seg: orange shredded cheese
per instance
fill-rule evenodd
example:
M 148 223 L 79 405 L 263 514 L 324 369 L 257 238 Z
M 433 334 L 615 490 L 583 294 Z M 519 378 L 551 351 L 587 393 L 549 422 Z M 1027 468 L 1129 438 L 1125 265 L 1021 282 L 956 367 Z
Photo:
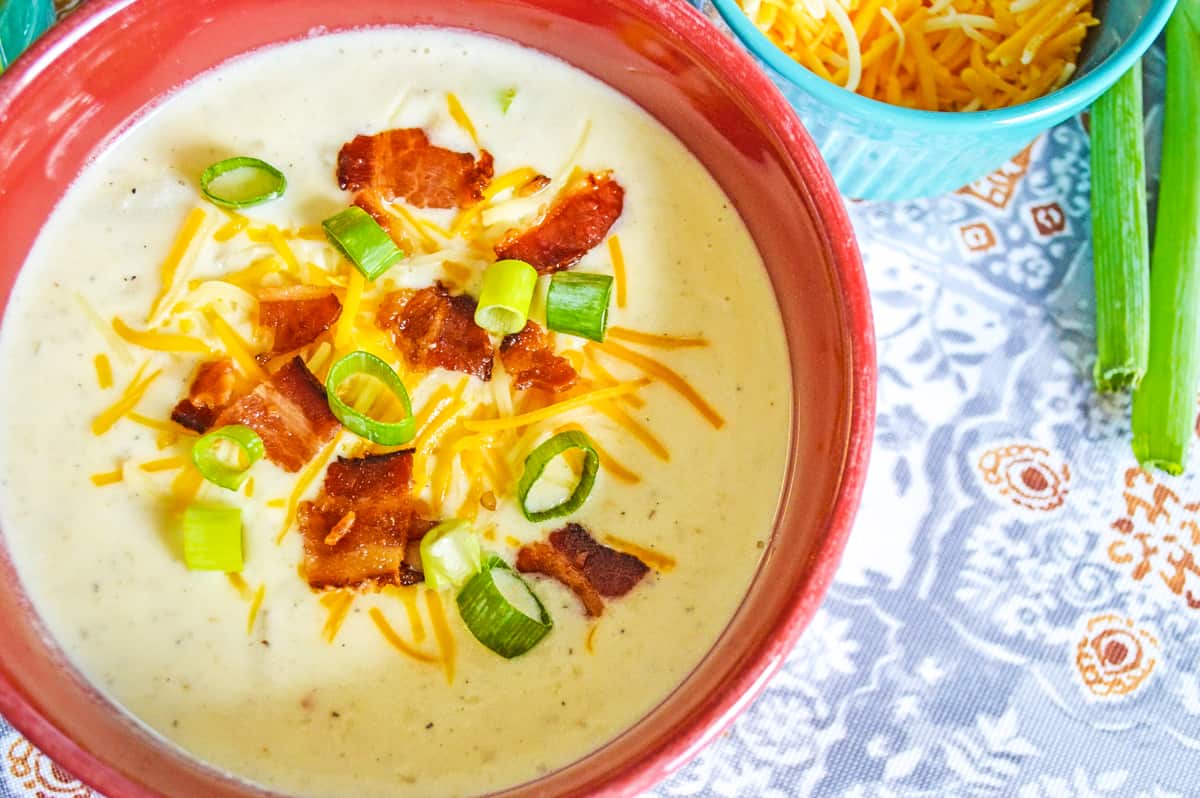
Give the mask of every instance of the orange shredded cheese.
M 670 454 L 667 448 L 647 427 L 610 401 L 596 404 L 596 410 L 604 415 L 630 434 L 656 457 L 664 462 L 670 462 Z
M 369 610 L 370 617 L 385 640 L 403 654 L 417 661 L 434 664 L 440 664 L 439 658 L 416 648 L 402 639 L 391 626 L 379 608 L 374 607 Z
M 143 463 L 138 467 L 143 471 L 152 473 L 179 469 L 184 467 L 190 462 L 189 458 L 182 456 L 175 456 Z
M 166 307 L 167 299 L 174 293 L 178 272 L 183 262 L 206 219 L 205 211 L 197 206 L 188 214 L 181 229 L 161 266 L 161 286 L 160 291 L 153 303 L 147 319 L 151 324 L 162 308 Z
M 327 593 L 321 597 L 320 602 L 328 611 L 327 619 L 322 629 L 322 636 L 327 643 L 333 643 L 341 628 L 355 600 L 355 593 L 345 590 L 339 590 Z
M 265 597 L 265 589 L 266 587 L 265 582 L 260 584 L 255 593 L 248 611 L 247 624 L 247 635 L 253 634 L 257 618 Z
M 504 538 L 504 542 L 509 546 L 513 548 L 519 548 L 522 546 L 522 542 L 518 539 L 510 535 Z
M 244 491 L 244 495 L 248 498 L 252 498 L 254 495 L 255 486 L 254 477 L 250 476 L 247 480 Z
M 678 563 L 673 557 L 612 535 L 604 535 L 605 544 L 622 552 L 633 555 L 655 570 L 664 573 L 673 570 Z
M 118 317 L 114 317 L 112 324 L 113 329 L 120 337 L 129 342 L 146 349 L 157 351 L 199 354 L 207 356 L 212 354 L 211 348 L 201 340 L 186 335 L 170 333 L 159 333 L 148 331 L 136 330 L 130 327 Z
M 801 3 L 778 0 L 739 0 L 744 11 L 763 33 L 794 60 L 824 78 L 869 97 L 892 104 L 932 111 L 964 111 L 1001 108 L 1036 98 L 1064 84 L 1073 73 L 1087 29 L 1098 24 L 1091 0 L 942 0 L 932 3 L 903 1 L 884 4 L 878 0 L 805 0 Z M 968 42 L 981 51 L 968 62 Z
M 272 508 L 285 508 L 287 505 L 287 499 L 281 498 L 275 498 L 267 501 L 265 506 Z
M 186 468 L 174 480 L 171 487 L 174 509 L 180 513 L 194 500 L 204 482 L 204 478 L 196 468 Z
M 249 225 L 251 220 L 247 217 L 233 211 L 222 209 L 225 214 L 229 217 L 229 221 L 214 232 L 213 239 L 219 242 L 224 242 L 234 238 L 237 234 L 246 229 Z
M 438 591 L 428 589 L 425 593 L 426 601 L 435 637 L 438 643 L 443 667 L 448 683 L 453 683 L 454 679 L 456 651 L 455 640 L 448 623 L 446 613 Z
M 242 371 L 245 376 L 256 381 L 263 381 L 267 379 L 268 375 L 250 352 L 250 347 L 225 320 L 218 315 L 210 308 L 205 308 L 204 317 L 224 347 L 226 354 L 230 356 Z
M 470 431 L 483 433 L 522 428 L 577 408 L 590 405 L 637 391 L 649 384 L 648 380 L 642 379 L 584 393 L 529 413 L 521 414 L 505 418 L 480 420 L 467 420 L 462 423 Z
M 640 483 L 641 477 L 636 473 L 622 465 L 605 449 L 596 441 L 594 434 L 589 434 L 579 423 L 569 423 L 556 428 L 555 433 L 567 431 L 578 431 L 587 434 L 592 444 L 600 458 L 603 470 L 618 480 L 631 484 Z
M 594 645 L 595 637 L 599 627 L 599 623 L 593 623 L 590 627 L 585 640 L 585 648 L 589 654 L 594 654 L 595 650 Z
M 125 416 L 128 420 L 150 429 L 157 431 L 166 435 L 182 435 L 190 437 L 198 437 L 198 433 L 170 422 L 164 421 L 146 416 L 136 412 L 130 411 Z
M 109 472 L 96 473 L 90 476 L 90 480 L 95 486 L 100 487 L 106 486 L 118 483 L 123 480 L 123 469 L 119 468 Z
M 418 645 L 424 642 L 426 635 L 424 623 L 417 603 L 416 588 L 412 587 L 393 588 L 400 597 L 405 609 L 414 643 Z
M 281 544 L 287 533 L 295 521 L 299 504 L 311 484 L 322 471 L 332 456 L 341 440 L 342 431 L 339 431 L 321 453 L 308 464 L 301 473 L 288 500 L 286 514 L 276 539 L 276 544 Z
M 448 92 L 446 96 L 448 111 L 451 117 L 462 130 L 467 133 L 477 148 L 480 146 L 476 128 L 457 97 L 454 93 Z
M 253 599 L 253 594 L 241 574 L 233 572 L 227 572 L 226 577 L 230 584 L 238 593 L 243 600 L 250 601 Z
M 626 271 L 625 262 L 618 235 L 614 235 L 608 239 L 608 246 L 614 274 L 615 291 L 616 295 L 615 300 L 618 308 L 624 308 L 626 304 Z
M 365 286 L 365 277 L 356 269 L 351 269 L 343 301 L 341 314 L 336 324 L 334 335 L 334 346 L 341 351 L 350 347 Z
M 665 383 L 687 400 L 716 429 L 720 429 L 725 423 L 723 418 L 686 379 L 664 364 L 612 341 L 597 345 L 600 350 L 613 357 L 623 360 L 640 369 L 647 374 Z
M 122 394 L 120 398 L 96 417 L 91 424 L 91 432 L 97 436 L 104 434 L 115 425 L 118 420 L 135 407 L 141 400 L 150 386 L 162 373 L 161 368 L 143 379 L 142 375 L 149 364 L 144 362 Z
M 706 338 L 698 336 L 690 337 L 647 333 L 621 327 L 608 327 L 607 332 L 607 337 L 624 342 L 644 345 L 669 350 L 688 348 L 699 348 L 709 346 L 709 342 Z
M 113 377 L 111 364 L 107 355 L 101 352 L 94 357 L 93 363 L 99 386 L 103 391 L 113 386 Z

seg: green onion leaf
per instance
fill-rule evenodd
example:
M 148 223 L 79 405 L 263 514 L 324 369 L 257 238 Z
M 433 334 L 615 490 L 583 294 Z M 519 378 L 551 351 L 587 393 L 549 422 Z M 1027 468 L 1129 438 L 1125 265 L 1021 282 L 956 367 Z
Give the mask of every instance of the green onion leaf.
M 412 440 L 416 431 L 409 394 L 400 378 L 388 364 L 373 354 L 361 350 L 347 354 L 332 365 L 326 379 L 327 400 L 334 416 L 349 430 L 359 436 L 375 443 L 391 446 L 401 445 Z M 338 392 L 341 385 L 355 375 L 363 375 L 380 380 L 400 401 L 405 411 L 405 417 L 399 421 L 392 422 L 377 420 L 352 407 L 342 400 Z
M 507 114 L 511 105 L 517 94 L 516 88 L 508 88 L 497 93 L 497 99 L 503 114 Z
M 603 343 L 606 330 L 610 296 L 614 279 L 607 275 L 563 271 L 556 273 L 552 277 L 547 296 L 546 313 L 547 327 L 555 331 L 579 336 Z
M 355 205 L 321 222 L 328 240 L 369 280 L 375 280 L 405 256 L 386 231 L 364 210 Z
M 482 644 L 499 655 L 510 659 L 528 651 L 548 633 L 553 625 L 551 617 L 529 585 L 497 556 L 491 555 L 482 563 L 482 570 L 468 581 L 457 597 L 459 612 L 466 626 Z
M 243 567 L 242 527 L 241 510 L 237 508 L 192 504 L 185 510 L 182 527 L 184 560 L 188 569 L 233 572 L 241 571 Z
M 1148 358 L 1150 319 L 1149 295 L 1150 271 L 1144 159 L 1144 137 L 1142 103 L 1142 73 L 1140 61 L 1092 105 L 1091 118 L 1091 189 L 1096 311 L 1097 358 L 1093 378 L 1099 391 L 1113 391 L 1137 387 L 1145 373 Z
M 285 175 L 275 167 L 257 158 L 241 156 L 226 159 L 213 164 L 206 168 L 200 178 L 200 192 L 212 203 L 222 207 L 234 209 L 250 207 L 281 197 L 286 191 L 287 183 Z
M 434 590 L 460 587 L 481 570 L 482 552 L 478 537 L 468 522 L 457 519 L 441 523 L 425 534 L 420 543 L 421 562 L 425 583 Z
M 242 486 L 248 477 L 251 466 L 264 456 L 264 445 L 258 434 L 251 428 L 241 425 L 230 425 L 209 432 L 195 442 L 192 449 L 192 461 L 205 479 L 223 488 L 236 491 Z M 236 466 L 231 466 L 221 459 L 219 450 L 223 444 L 232 443 L 238 448 L 242 463 Z
M 490 265 L 485 272 L 480 296 L 474 318 L 476 324 L 491 333 L 498 335 L 508 335 L 520 332 L 526 323 L 538 276 L 536 269 L 521 260 L 501 260 Z
M 1133 396 L 1133 452 L 1142 465 L 1158 467 L 1172 474 L 1182 474 L 1197 412 L 1196 393 L 1200 375 L 1200 343 L 1198 325 L 1200 318 L 1200 148 L 1196 147 L 1200 126 L 1200 36 L 1200 0 L 1181 0 L 1167 25 L 1166 44 L 1167 52 L 1163 150 L 1160 189 L 1150 282 L 1151 329 L 1147 374 Z
M 525 460 L 524 469 L 517 488 L 520 507 L 526 519 L 532 522 L 539 522 L 569 515 L 583 505 L 592 490 L 599 467 L 599 456 L 588 437 L 579 431 L 565 431 L 552 436 L 534 449 Z M 562 453 L 576 448 L 584 452 L 583 470 L 573 491 L 563 502 L 539 511 L 530 510 L 527 503 L 529 493 L 551 461 Z

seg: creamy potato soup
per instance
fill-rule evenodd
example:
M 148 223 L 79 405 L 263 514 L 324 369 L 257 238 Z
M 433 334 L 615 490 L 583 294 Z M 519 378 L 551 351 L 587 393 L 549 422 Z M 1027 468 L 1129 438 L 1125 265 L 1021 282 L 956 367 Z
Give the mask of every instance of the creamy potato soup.
M 555 59 L 499 40 L 437 29 L 381 29 L 313 38 L 257 53 L 217 69 L 177 92 L 97 158 L 54 211 L 20 276 L 0 334 L 0 503 L 5 541 L 46 628 L 86 677 L 151 730 L 213 768 L 285 793 L 309 796 L 424 796 L 477 794 L 516 785 L 572 763 L 636 723 L 687 676 L 730 620 L 759 561 L 777 504 L 789 430 L 789 370 L 781 321 L 757 251 L 730 200 L 676 138 L 621 94 Z

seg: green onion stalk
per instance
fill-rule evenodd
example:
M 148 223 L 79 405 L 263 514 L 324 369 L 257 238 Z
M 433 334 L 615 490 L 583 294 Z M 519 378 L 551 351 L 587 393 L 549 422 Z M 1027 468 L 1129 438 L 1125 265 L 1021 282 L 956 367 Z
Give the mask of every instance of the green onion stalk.
M 1163 153 L 1157 221 L 1151 269 L 1151 330 L 1147 373 L 1133 397 L 1133 450 L 1140 463 L 1174 474 L 1182 474 L 1197 412 L 1197 385 L 1200 380 L 1200 346 L 1197 323 L 1200 312 L 1200 79 L 1200 0 L 1181 0 L 1167 26 L 1167 65 Z

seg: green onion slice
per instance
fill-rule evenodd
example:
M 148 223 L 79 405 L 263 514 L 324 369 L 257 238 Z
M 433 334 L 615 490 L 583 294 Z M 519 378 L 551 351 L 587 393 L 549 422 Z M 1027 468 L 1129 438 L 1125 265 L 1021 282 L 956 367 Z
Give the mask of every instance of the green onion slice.
M 441 523 L 425 534 L 420 543 L 421 562 L 425 583 L 434 590 L 460 587 L 481 570 L 482 552 L 479 539 L 467 521 L 456 519 Z
M 206 480 L 226 489 L 236 491 L 245 483 L 252 465 L 264 456 L 264 445 L 258 434 L 251 428 L 241 425 L 229 425 L 209 432 L 195 442 L 192 451 L 192 461 Z M 222 459 L 218 449 L 225 443 L 233 443 L 240 451 L 242 462 L 239 466 L 232 466 Z
M 326 379 L 327 400 L 334 416 L 349 430 L 359 436 L 378 444 L 393 446 L 408 443 L 415 435 L 415 423 L 409 395 L 401 379 L 388 364 L 373 354 L 359 350 L 346 355 L 332 365 Z M 400 400 L 406 414 L 403 419 L 393 422 L 376 420 L 345 403 L 338 394 L 339 387 L 354 375 L 363 375 L 377 378 Z
M 510 335 L 521 331 L 526 323 L 538 276 L 536 269 L 524 261 L 516 260 L 501 260 L 490 265 L 484 273 L 482 288 L 474 318 L 476 324 L 490 333 L 501 335 Z
M 565 431 L 552 436 L 534 449 L 525 459 L 524 469 L 517 488 L 520 507 L 526 519 L 532 522 L 540 522 L 571 514 L 583 505 L 592 490 L 599 467 L 599 455 L 586 435 L 577 431 Z M 534 511 L 527 506 L 527 497 L 547 466 L 554 458 L 571 449 L 583 450 L 585 456 L 582 473 L 576 486 L 570 496 L 560 503 L 544 510 Z
M 404 255 L 386 231 L 364 210 L 355 205 L 321 222 L 328 240 L 369 280 L 375 280 L 401 259 Z
M 286 177 L 279 169 L 257 158 L 240 156 L 216 162 L 205 169 L 200 178 L 200 190 L 204 197 L 218 206 L 237 209 L 254 206 L 280 197 L 285 193 L 287 185 Z
M 528 651 L 548 633 L 553 625 L 551 617 L 529 585 L 499 557 L 491 555 L 482 563 L 482 570 L 468 581 L 457 597 L 459 612 L 465 624 L 480 643 L 501 656 L 511 659 Z
M 517 94 L 516 88 L 507 88 L 497 93 L 497 99 L 503 114 L 507 114 Z
M 547 295 L 546 313 L 547 327 L 555 331 L 579 336 L 603 343 L 606 330 L 609 304 L 613 281 L 611 276 L 591 273 L 559 272 L 553 275 Z
M 186 508 L 183 519 L 183 548 L 185 564 L 189 569 L 237 572 L 243 569 L 242 524 L 241 512 L 239 508 L 193 504 Z

